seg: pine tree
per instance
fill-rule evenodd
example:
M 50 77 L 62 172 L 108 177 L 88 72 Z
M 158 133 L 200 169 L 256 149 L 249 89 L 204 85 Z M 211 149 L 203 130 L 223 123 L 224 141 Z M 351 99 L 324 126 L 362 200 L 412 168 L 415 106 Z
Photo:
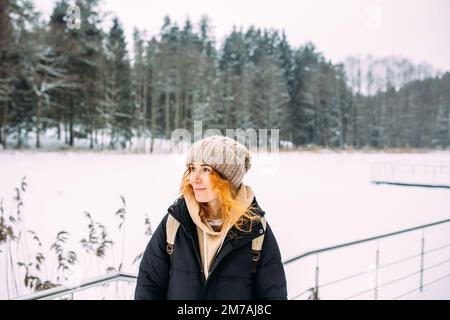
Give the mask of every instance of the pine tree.
M 148 66 L 146 62 L 144 42 L 141 32 L 135 28 L 133 35 L 134 41 L 134 61 L 132 71 L 133 82 L 132 91 L 133 100 L 135 107 L 134 124 L 133 126 L 137 128 L 137 137 L 140 151 L 145 151 L 145 140 L 147 133 L 147 121 L 148 85 Z
M 7 146 L 7 137 L 8 133 L 7 130 L 9 110 L 9 105 L 11 97 L 11 92 L 12 82 L 14 75 L 12 70 L 14 51 L 12 32 L 12 24 L 10 16 L 11 10 L 11 0 L 0 1 L 0 143 L 5 149 Z
M 148 90 L 149 94 L 150 122 L 151 142 L 150 147 L 150 152 L 153 153 L 154 149 L 154 142 L 156 137 L 160 134 L 161 130 L 160 124 L 161 115 L 160 101 L 161 91 L 161 85 L 160 66 L 161 54 L 159 44 L 157 40 L 153 37 L 147 44 L 147 47 L 145 59 L 148 67 L 147 74 L 147 78 L 149 79 Z
M 131 101 L 130 78 L 130 64 L 126 47 L 124 32 L 117 18 L 113 18 L 113 24 L 108 35 L 106 47 L 107 52 L 107 64 L 109 72 L 109 78 L 106 82 L 107 100 L 106 100 L 110 116 L 110 134 L 111 138 L 110 145 L 112 149 L 118 148 L 119 144 L 123 149 L 131 142 L 133 117 L 134 111 L 134 106 Z
M 242 106 L 242 88 L 242 78 L 243 70 L 247 59 L 246 57 L 252 53 L 246 53 L 245 48 L 244 36 L 242 30 L 238 31 L 234 28 L 230 35 L 225 38 L 223 46 L 220 52 L 219 67 L 224 76 L 223 78 L 225 109 L 225 128 L 232 128 L 236 127 L 236 110 L 239 110 Z
M 316 120 L 318 103 L 317 102 L 316 91 L 318 87 L 319 78 L 318 67 L 320 57 L 312 43 L 309 43 L 297 49 L 294 55 L 293 83 L 293 109 L 291 113 L 295 122 L 294 133 L 294 145 L 303 145 L 312 143 L 316 141 L 317 137 L 315 136 L 317 119 Z
M 37 101 L 33 86 L 33 59 L 36 55 L 33 46 L 37 41 L 33 43 L 34 31 L 40 26 L 39 17 L 33 6 L 32 2 L 27 0 L 17 1 L 12 0 L 5 3 L 5 10 L 2 19 L 6 29 L 4 32 L 4 38 L 5 44 L 9 46 L 0 50 L 5 57 L 5 61 L 0 62 L 2 66 L 2 71 L 6 76 L 0 84 L 3 88 L 3 122 L 3 133 L 4 145 L 6 148 L 7 134 L 14 132 L 17 140 L 16 146 L 20 148 L 26 143 L 28 135 L 33 129 L 33 111 L 37 105 Z

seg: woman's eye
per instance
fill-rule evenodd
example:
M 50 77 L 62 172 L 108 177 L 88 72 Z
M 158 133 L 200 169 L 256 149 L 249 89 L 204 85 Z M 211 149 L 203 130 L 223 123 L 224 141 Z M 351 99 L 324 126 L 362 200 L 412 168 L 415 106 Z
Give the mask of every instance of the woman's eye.
M 204 167 L 202 169 L 201 167 L 201 172 L 206 173 L 208 173 L 212 171 L 208 168 Z M 195 172 L 196 170 L 196 168 L 194 167 L 190 167 L 190 172 Z

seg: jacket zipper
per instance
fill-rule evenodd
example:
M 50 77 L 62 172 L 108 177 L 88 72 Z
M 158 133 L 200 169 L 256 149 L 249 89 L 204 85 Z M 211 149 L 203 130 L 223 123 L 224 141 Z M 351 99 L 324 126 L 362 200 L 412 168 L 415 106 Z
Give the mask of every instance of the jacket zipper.
M 203 300 L 205 294 L 208 283 L 208 282 L 211 278 L 211 277 L 214 272 L 216 268 L 212 268 L 212 272 L 210 273 L 209 273 L 208 277 L 205 282 L 204 285 L 202 292 L 202 294 L 201 296 Z M 229 238 L 225 240 L 221 248 L 222 251 L 223 249 L 228 242 L 230 242 L 231 238 Z M 213 260 L 212 259 L 211 267 L 215 264 L 214 263 L 220 252 L 221 251 L 217 252 Z
M 197 248 L 195 244 L 194 238 L 186 231 L 185 227 L 181 224 L 180 224 L 186 234 L 190 237 L 195 253 L 200 266 L 201 272 L 203 274 L 203 278 L 202 279 L 205 286 L 206 280 L 207 279 L 204 279 L 203 267 L 203 263 L 201 261 L 199 254 L 197 250 Z
M 231 241 L 233 239 L 229 237 L 229 238 L 226 239 L 223 244 L 221 250 L 223 250 L 223 249 L 227 243 Z M 216 260 L 220 253 L 220 252 L 221 251 L 217 252 L 213 260 L 212 261 L 211 267 L 213 267 L 214 265 L 215 260 Z M 213 274 L 216 268 L 216 266 L 215 268 L 211 268 L 212 271 L 209 275 Z M 251 241 L 255 238 L 253 238 L 249 241 Z M 210 277 L 211 276 L 208 276 L 208 280 Z M 255 237 L 256 239 L 256 236 Z
M 184 231 L 191 239 L 197 259 L 201 268 L 201 272 L 203 275 L 202 279 L 203 283 L 203 287 L 201 297 L 203 299 L 205 294 L 209 279 L 210 279 L 212 275 L 216 268 L 211 269 L 213 272 L 209 273 L 208 278 L 205 278 L 205 276 L 203 270 L 203 263 L 202 263 L 198 252 L 195 243 L 194 239 L 191 235 L 191 234 L 187 232 L 185 227 L 183 226 L 185 225 L 180 224 Z M 227 238 L 224 242 L 221 249 L 222 251 L 223 249 L 227 243 L 231 241 L 231 238 Z M 211 267 L 214 263 L 219 254 L 219 251 L 215 256 L 212 262 Z

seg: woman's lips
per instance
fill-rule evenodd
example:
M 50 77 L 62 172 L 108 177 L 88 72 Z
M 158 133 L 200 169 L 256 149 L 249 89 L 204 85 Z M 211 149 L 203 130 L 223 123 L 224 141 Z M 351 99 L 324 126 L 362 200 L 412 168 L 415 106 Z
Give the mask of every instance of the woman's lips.
M 195 189 L 194 187 L 194 191 L 197 192 L 203 191 L 207 189 L 205 188 Z

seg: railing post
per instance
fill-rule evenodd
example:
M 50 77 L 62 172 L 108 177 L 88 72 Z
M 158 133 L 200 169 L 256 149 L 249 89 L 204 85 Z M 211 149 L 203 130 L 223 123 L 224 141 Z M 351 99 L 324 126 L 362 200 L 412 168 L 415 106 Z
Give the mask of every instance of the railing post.
M 317 252 L 316 257 L 316 261 L 315 278 L 315 285 L 312 298 L 314 300 L 319 300 L 319 255 Z
M 377 300 L 378 298 L 378 282 L 379 264 L 379 240 L 376 241 L 376 245 L 375 270 L 375 278 L 374 295 L 374 299 Z
M 422 229 L 421 249 L 421 258 L 420 277 L 420 287 L 419 285 L 420 292 L 423 292 L 423 280 L 424 262 L 424 257 L 425 239 L 425 229 Z

